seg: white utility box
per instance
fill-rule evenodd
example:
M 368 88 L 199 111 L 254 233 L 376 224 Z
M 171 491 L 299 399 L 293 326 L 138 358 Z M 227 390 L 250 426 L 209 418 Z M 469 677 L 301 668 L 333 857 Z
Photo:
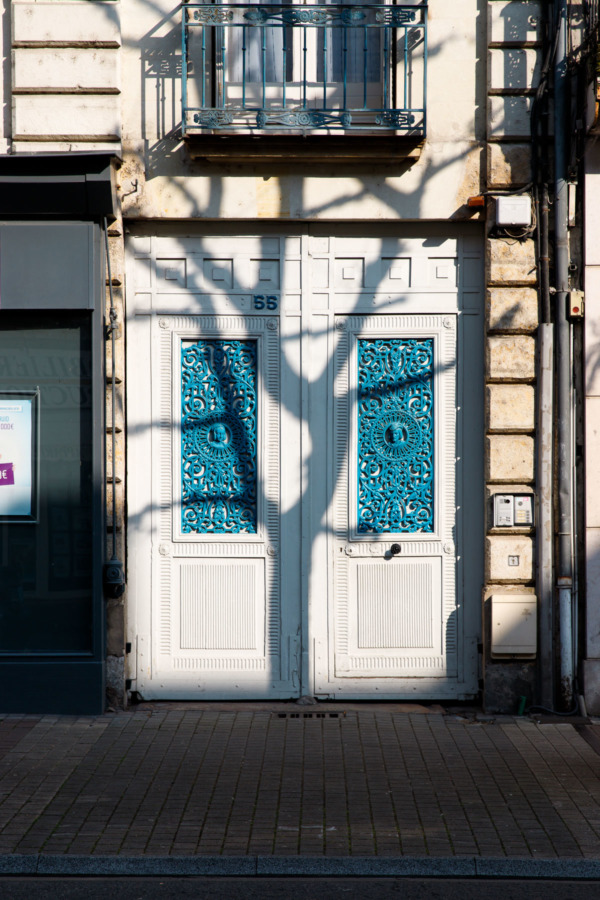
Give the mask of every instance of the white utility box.
M 527 193 L 523 195 L 509 196 L 496 196 L 496 225 L 501 227 L 506 226 L 518 226 L 527 227 L 531 225 L 532 221 L 531 198 Z
M 532 594 L 513 594 L 496 594 L 491 596 L 491 657 L 509 657 L 531 658 L 535 657 L 537 649 L 537 597 Z

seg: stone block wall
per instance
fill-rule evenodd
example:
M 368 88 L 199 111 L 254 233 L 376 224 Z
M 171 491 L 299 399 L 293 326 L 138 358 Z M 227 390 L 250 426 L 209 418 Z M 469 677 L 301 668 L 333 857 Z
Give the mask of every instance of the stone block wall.
M 486 305 L 486 472 L 487 490 L 486 581 L 483 598 L 483 664 L 484 704 L 489 711 L 515 712 L 521 695 L 533 700 L 535 663 L 512 658 L 492 659 L 490 650 L 491 632 L 491 596 L 495 593 L 535 593 L 534 527 L 493 528 L 493 498 L 496 493 L 532 493 L 535 489 L 536 420 L 536 333 L 539 322 L 535 243 L 529 236 L 513 237 L 496 229 L 494 193 L 524 188 L 531 182 L 530 108 L 540 69 L 544 5 L 536 0 L 488 0 L 488 64 L 487 223 L 488 231 L 486 261 L 487 300 Z
M 104 0 L 90 3 L 85 0 L 67 0 L 57 3 L 52 0 L 18 0 L 9 5 L 12 30 L 12 66 L 10 92 L 12 96 L 12 116 L 9 152 L 52 152 L 95 151 L 118 152 L 121 130 L 120 81 L 120 3 Z
M 118 317 L 114 340 L 116 385 L 115 398 L 115 459 L 112 450 L 112 341 L 107 338 L 106 347 L 106 498 L 106 559 L 110 559 L 113 552 L 113 503 L 116 511 L 116 553 L 122 563 L 126 564 L 125 521 L 125 482 L 126 478 L 125 409 L 124 274 L 125 262 L 122 218 L 120 214 L 108 230 L 108 241 L 112 285 L 107 282 L 105 315 L 106 323 L 110 321 L 111 287 L 113 303 Z M 127 697 L 125 686 L 125 658 L 126 654 L 125 633 L 125 596 L 118 599 L 108 599 L 106 607 L 106 673 L 107 703 L 109 707 L 117 708 L 126 705 Z M 113 471 L 115 476 L 116 489 L 113 497 Z

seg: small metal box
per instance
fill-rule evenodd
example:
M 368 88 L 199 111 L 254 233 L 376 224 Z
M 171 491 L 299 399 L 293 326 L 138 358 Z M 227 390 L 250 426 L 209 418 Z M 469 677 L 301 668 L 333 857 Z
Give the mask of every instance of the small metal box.
M 534 517 L 533 512 L 533 494 L 495 494 L 493 500 L 493 510 L 494 516 L 493 523 L 494 527 L 532 526 Z
M 494 527 L 510 527 L 514 526 L 514 496 L 511 494 L 496 494 L 494 497 Z
M 491 596 L 491 657 L 509 657 L 531 658 L 535 657 L 537 649 L 537 597 L 532 594 L 496 594 Z

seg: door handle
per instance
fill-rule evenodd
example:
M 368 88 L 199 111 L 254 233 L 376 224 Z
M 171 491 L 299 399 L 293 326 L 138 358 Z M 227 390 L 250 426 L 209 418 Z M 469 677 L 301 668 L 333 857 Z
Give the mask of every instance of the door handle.
M 395 543 L 391 545 L 390 551 L 392 556 L 396 556 L 400 554 L 402 549 L 400 544 L 396 543 Z

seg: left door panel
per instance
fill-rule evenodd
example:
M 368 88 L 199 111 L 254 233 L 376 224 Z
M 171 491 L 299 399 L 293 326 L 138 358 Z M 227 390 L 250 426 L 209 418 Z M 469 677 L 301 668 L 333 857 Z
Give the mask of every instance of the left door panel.
M 151 570 L 134 584 L 138 610 L 136 691 L 145 699 L 160 698 L 291 697 L 295 692 L 292 661 L 298 618 L 295 608 L 281 609 L 280 432 L 280 343 L 278 318 L 269 316 L 158 316 L 136 318 L 138 368 L 129 375 L 139 381 L 136 396 L 143 397 L 142 384 L 150 385 L 150 397 L 136 410 L 129 409 L 129 427 L 137 455 L 129 460 L 130 477 L 136 482 L 132 496 L 137 512 L 135 545 L 145 555 L 151 549 Z M 148 589 L 152 599 L 148 605 L 143 599 Z

